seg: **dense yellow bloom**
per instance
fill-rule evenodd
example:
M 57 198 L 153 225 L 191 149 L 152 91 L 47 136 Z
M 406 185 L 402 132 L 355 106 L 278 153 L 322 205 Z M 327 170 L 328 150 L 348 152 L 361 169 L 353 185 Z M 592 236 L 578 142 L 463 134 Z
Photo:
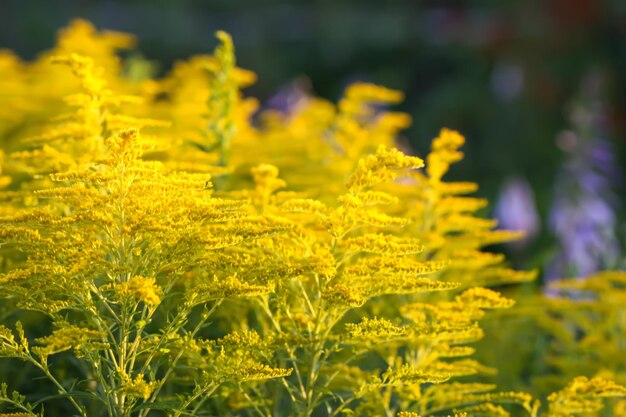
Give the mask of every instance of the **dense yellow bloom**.
M 153 79 L 142 64 L 120 60 L 116 52 L 133 46 L 132 35 L 98 31 L 87 21 L 77 20 L 59 33 L 57 45 L 33 62 L 23 62 L 9 52 L 0 52 L 0 292 L 9 318 L 28 310 L 47 318 L 36 325 L 0 324 L 0 356 L 22 361 L 48 380 L 40 396 L 58 395 L 51 404 L 67 401 L 75 415 L 146 416 L 163 412 L 176 417 L 184 415 L 337 416 L 343 413 L 367 416 L 510 416 L 509 404 L 515 404 L 530 417 L 538 417 L 539 403 L 526 393 L 505 391 L 472 378 L 492 378 L 494 369 L 473 359 L 475 342 L 485 336 L 480 323 L 490 310 L 511 308 L 514 301 L 487 287 L 533 280 L 535 272 L 512 270 L 502 255 L 483 251 L 484 246 L 520 238 L 519 231 L 496 230 L 496 222 L 477 214 L 488 202 L 465 195 L 477 191 L 476 183 L 444 181 L 450 166 L 462 159 L 463 135 L 443 128 L 423 159 L 395 149 L 397 133 L 411 123 L 408 115 L 380 109 L 379 105 L 400 103 L 403 93 L 364 82 L 349 86 L 337 104 L 310 97 L 285 114 L 267 110 L 250 119 L 258 104 L 240 91 L 255 81 L 254 73 L 237 67 L 232 38 L 220 31 L 214 53 L 177 63 L 163 79 Z M 601 398 L 626 396 L 625 388 L 599 377 L 578 379 L 550 397 L 547 415 L 557 417 L 601 409 Z M 624 274 L 615 273 L 558 285 L 558 292 L 575 291 L 623 305 Z M 0 407 L 9 407 L 13 417 L 40 415 L 44 408 L 0 386 Z M 604 342 L 586 321 L 581 326 L 587 337 L 579 346 L 593 348 Z M 612 315 L 610 306 L 590 303 L 593 313 Z M 42 334 L 48 320 L 56 326 Z M 29 334 L 42 335 L 29 343 Z
M 70 349 L 74 349 L 78 350 L 88 348 L 93 348 L 94 344 L 89 342 L 104 340 L 104 334 L 94 330 L 69 325 L 64 325 L 53 332 L 51 335 L 37 339 L 36 342 L 43 346 L 35 348 L 38 355 L 43 356 L 47 356 L 61 352 Z
M 115 290 L 121 297 L 125 297 L 129 296 L 133 298 L 137 301 L 141 301 L 153 307 L 158 305 L 161 301 L 162 290 L 156 283 L 155 278 L 151 278 L 139 276 L 134 276 L 128 281 L 117 284 Z
M 554 393 L 547 398 L 550 403 L 548 412 L 548 416 L 559 417 L 572 416 L 578 414 L 583 414 L 600 411 L 603 407 L 602 399 L 612 397 L 622 397 L 626 395 L 626 388 L 615 383 L 615 382 L 598 377 L 592 379 L 588 379 L 584 377 L 577 377 L 566 387 L 562 390 Z
M 440 181 L 444 174 L 448 171 L 451 164 L 462 159 L 463 155 L 458 149 L 464 144 L 465 140 L 458 132 L 447 129 L 442 129 L 439 136 L 432 142 L 432 151 L 428 157 L 428 161 L 427 174 L 432 182 L 436 183 Z
M 134 379 L 125 374 L 122 374 L 123 381 L 121 387 L 121 391 L 127 395 L 131 398 L 140 398 L 146 400 L 148 399 L 154 390 L 156 382 L 148 383 L 144 380 L 144 376 L 141 374 L 137 375 Z

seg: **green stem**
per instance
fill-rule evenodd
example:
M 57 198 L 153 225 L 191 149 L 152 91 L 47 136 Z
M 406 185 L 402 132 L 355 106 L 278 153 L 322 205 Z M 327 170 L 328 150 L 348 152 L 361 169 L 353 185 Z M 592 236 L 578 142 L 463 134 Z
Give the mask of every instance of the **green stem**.
M 69 400 L 80 414 L 82 417 L 87 417 L 85 410 L 72 396 L 67 395 L 69 393 L 54 376 L 50 372 L 46 363 L 45 362 L 41 363 L 34 358 L 29 352 L 26 357 L 34 365 L 41 370 L 52 383 L 56 386 L 60 393 L 67 396 Z
M 196 404 L 191 413 L 191 415 L 195 415 L 201 406 L 212 393 L 217 389 L 219 385 L 215 384 L 216 385 L 210 385 L 200 390 L 195 394 L 188 398 L 182 405 L 180 409 L 173 414 L 173 417 L 178 417 L 197 399 L 204 394 L 204 398 Z
M 163 378 L 158 381 L 155 389 L 150 397 L 149 402 L 154 402 L 167 381 L 176 369 L 178 362 L 186 351 L 182 348 L 169 366 Z M 201 318 L 189 335 L 189 338 L 193 339 L 197 333 L 208 319 L 215 311 L 224 300 L 225 299 L 219 299 L 214 304 L 210 310 Z M 150 410 L 148 407 L 140 412 L 139 417 L 145 417 Z

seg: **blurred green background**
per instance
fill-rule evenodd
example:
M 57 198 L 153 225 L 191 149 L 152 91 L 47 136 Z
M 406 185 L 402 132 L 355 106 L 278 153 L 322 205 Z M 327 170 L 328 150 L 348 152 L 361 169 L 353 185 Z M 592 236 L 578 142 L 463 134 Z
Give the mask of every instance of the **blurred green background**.
M 624 263 L 624 167 L 626 143 L 626 0 L 520 0 L 428 1 L 406 0 L 385 1 L 295 0 L 118 0 L 98 1 L 0 0 L 0 45 L 30 59 L 53 44 L 55 32 L 75 16 L 90 19 L 97 27 L 130 32 L 138 36 L 140 52 L 164 73 L 176 60 L 211 51 L 215 45 L 214 32 L 221 28 L 233 34 L 240 66 L 256 71 L 260 80 L 246 92 L 266 102 L 277 94 L 297 90 L 336 100 L 350 81 L 364 80 L 403 90 L 407 100 L 398 108 L 411 114 L 415 121 L 404 139 L 421 156 L 442 125 L 459 130 L 468 137 L 467 160 L 455 168 L 451 176 L 480 182 L 482 195 L 496 201 L 505 226 L 526 228 L 537 236 L 525 245 L 509 248 L 519 267 L 544 267 L 567 250 L 568 239 L 603 240 L 611 248 L 593 247 L 593 251 L 618 251 L 610 260 L 597 261 L 590 269 L 623 267 Z M 524 192 L 501 193 L 509 177 L 531 186 Z M 585 267 L 563 268 L 553 274 L 583 274 Z M 579 188 L 592 173 L 603 180 Z M 608 156 L 596 158 L 598 140 Z M 600 201 L 611 213 L 605 213 L 589 202 Z M 539 218 L 526 215 L 536 205 Z M 554 218 L 567 219 L 556 226 Z

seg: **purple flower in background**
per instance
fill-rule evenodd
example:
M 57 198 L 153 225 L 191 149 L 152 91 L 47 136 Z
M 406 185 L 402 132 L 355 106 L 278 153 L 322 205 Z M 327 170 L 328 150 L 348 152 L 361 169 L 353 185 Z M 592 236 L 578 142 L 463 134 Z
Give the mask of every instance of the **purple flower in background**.
M 311 89 L 310 81 L 305 77 L 301 77 L 283 86 L 267 100 L 266 104 L 267 108 L 275 110 L 285 114 L 289 114 L 300 108 L 302 106 L 308 101 L 311 95 Z
M 523 177 L 513 177 L 506 180 L 502 186 L 495 208 L 494 216 L 498 219 L 500 227 L 510 230 L 520 230 L 525 232 L 526 236 L 524 239 L 510 243 L 511 248 L 522 248 L 539 232 L 540 226 L 539 216 L 536 207 L 534 193 L 527 180 Z
M 604 108 L 598 97 L 600 80 L 596 74 L 592 74 L 585 81 L 582 100 L 573 110 L 571 116 L 575 131 L 564 131 L 556 138 L 557 145 L 566 152 L 567 157 L 561 168 L 555 183 L 555 196 L 549 218 L 549 226 L 558 242 L 558 251 L 548 265 L 545 273 L 547 281 L 572 276 L 584 277 L 597 271 L 619 267 L 620 248 L 616 234 L 618 220 L 615 212 L 617 200 L 613 190 L 620 175 L 619 169 L 616 163 L 611 143 L 601 137 L 605 130 Z

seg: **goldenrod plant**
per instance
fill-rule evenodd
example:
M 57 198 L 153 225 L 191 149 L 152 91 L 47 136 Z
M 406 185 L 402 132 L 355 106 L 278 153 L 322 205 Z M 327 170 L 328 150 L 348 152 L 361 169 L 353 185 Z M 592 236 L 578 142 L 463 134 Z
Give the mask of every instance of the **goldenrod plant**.
M 626 311 L 624 304 L 626 293 L 626 274 L 622 271 L 604 271 L 584 278 L 559 280 L 552 283 L 549 288 L 549 296 L 544 299 L 542 312 L 536 315 L 537 326 L 550 336 L 544 358 L 548 371 L 541 375 L 537 375 L 537 385 L 545 391 L 549 390 L 578 375 L 596 375 L 611 379 L 622 384 L 626 383 L 626 362 L 622 359 L 626 353 Z M 626 404 L 622 401 L 615 406 L 623 410 Z
M 366 83 L 352 84 L 337 104 L 311 97 L 287 115 L 268 110 L 251 119 L 258 105 L 240 91 L 255 80 L 254 73 L 236 67 L 233 42 L 228 34 L 219 31 L 215 53 L 176 64 L 170 74 L 158 79 L 131 71 L 117 55 L 119 49 L 132 47 L 132 36 L 98 31 L 89 23 L 78 19 L 60 33 L 57 46 L 33 62 L 23 62 L 9 52 L 0 52 L 0 144 L 0 267 L 0 377 L 7 381 L 0 388 L 0 416 L 248 416 L 267 417 L 404 416 L 552 416 L 592 415 L 603 408 L 605 397 L 626 397 L 626 389 L 604 376 L 574 375 L 547 398 L 547 407 L 527 393 L 502 389 L 487 380 L 497 371 L 473 358 L 472 344 L 485 336 L 480 320 L 493 309 L 508 309 L 516 302 L 500 293 L 498 287 L 534 280 L 535 272 L 511 270 L 503 255 L 485 251 L 486 246 L 519 238 L 518 231 L 495 230 L 496 223 L 477 214 L 487 201 L 464 195 L 477 191 L 476 183 L 444 181 L 451 164 L 461 161 L 464 138 L 458 132 L 443 128 L 424 159 L 396 150 L 395 139 L 411 118 L 405 114 L 380 109 L 402 100 L 401 92 Z M 18 365 L 30 378 L 13 380 Z

